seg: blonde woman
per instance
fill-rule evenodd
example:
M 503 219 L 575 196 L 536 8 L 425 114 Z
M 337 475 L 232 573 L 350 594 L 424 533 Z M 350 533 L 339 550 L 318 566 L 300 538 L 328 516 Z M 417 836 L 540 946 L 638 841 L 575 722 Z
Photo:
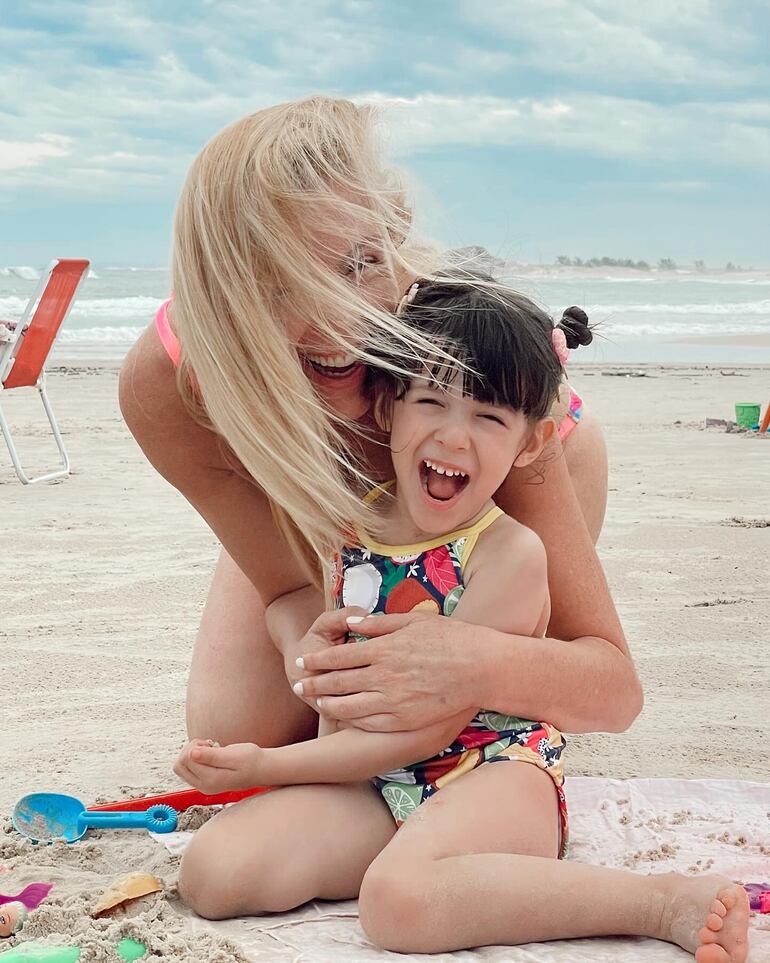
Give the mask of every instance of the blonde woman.
M 565 441 L 563 455 L 556 440 L 536 484 L 528 471 L 513 469 L 495 497 L 498 504 L 540 535 L 548 555 L 552 614 L 547 638 L 535 640 L 418 613 L 380 617 L 367 645 L 341 646 L 350 610 L 323 612 L 320 567 L 352 530 L 372 524 L 360 496 L 372 483 L 390 477 L 390 455 L 362 392 L 364 365 L 384 339 L 405 353 L 426 345 L 392 313 L 414 276 L 426 269 L 424 255 L 411 244 L 408 212 L 397 183 L 378 157 L 372 112 L 345 101 L 319 97 L 262 110 L 226 128 L 202 149 L 188 176 L 175 214 L 172 300 L 132 349 L 121 374 L 121 404 L 126 422 L 154 467 L 199 510 L 223 545 L 194 651 L 187 697 L 189 737 L 277 746 L 312 737 L 317 731 L 316 705 L 328 718 L 373 731 L 417 730 L 479 705 L 528 719 L 539 713 L 565 732 L 622 731 L 641 710 L 640 686 L 593 545 L 602 525 L 606 495 L 606 459 L 600 429 L 587 414 Z M 291 907 L 307 899 L 354 897 L 369 864 L 392 836 L 391 816 L 369 784 L 290 787 L 233 808 L 188 852 L 183 873 L 187 896 L 201 914 L 216 917 Z M 541 835 L 511 797 L 506 806 L 520 837 L 509 841 L 515 852 L 550 856 L 551 830 Z M 293 858 L 287 866 L 285 842 L 269 829 L 277 808 L 294 816 Z M 333 861 L 337 870 L 332 888 L 324 878 L 323 866 Z M 265 880 L 282 881 L 266 897 Z M 569 401 L 553 415 L 563 422 Z M 270 637 L 286 641 L 279 652 Z M 291 691 L 301 681 L 302 699 Z

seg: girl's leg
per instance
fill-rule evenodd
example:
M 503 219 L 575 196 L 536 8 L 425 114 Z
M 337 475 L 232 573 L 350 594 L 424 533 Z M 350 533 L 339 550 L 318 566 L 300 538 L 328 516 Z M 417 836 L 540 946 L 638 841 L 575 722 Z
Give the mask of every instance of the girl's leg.
M 396 832 L 390 812 L 377 791 L 368 782 L 356 784 L 295 786 L 279 789 L 226 808 L 198 831 L 182 857 L 178 889 L 183 899 L 200 915 L 211 919 L 284 911 L 316 898 L 333 900 L 355 898 L 367 867 Z
M 742 888 L 719 876 L 693 878 L 670 874 L 648 876 L 556 859 L 558 818 L 555 789 L 549 776 L 532 764 L 503 761 L 483 766 L 451 782 L 415 812 L 371 866 L 362 883 L 359 906 L 362 926 L 377 945 L 401 952 L 443 952 L 491 944 L 511 945 L 546 940 L 607 935 L 646 935 L 675 943 L 696 954 L 699 963 L 744 963 L 749 909 Z
M 214 573 L 194 650 L 187 691 L 187 729 L 190 738 L 213 738 L 224 745 L 235 742 L 255 742 L 263 746 L 283 745 L 315 736 L 318 718 L 315 712 L 292 693 L 286 678 L 282 656 L 275 648 L 265 625 L 263 604 L 255 588 L 223 549 Z

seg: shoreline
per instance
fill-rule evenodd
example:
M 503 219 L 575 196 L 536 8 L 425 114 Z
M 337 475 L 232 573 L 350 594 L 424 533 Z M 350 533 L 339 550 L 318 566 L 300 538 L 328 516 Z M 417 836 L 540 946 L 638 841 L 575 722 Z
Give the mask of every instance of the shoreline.
M 770 358 L 766 361 L 750 362 L 732 362 L 642 361 L 627 362 L 613 361 L 577 361 L 570 363 L 568 370 L 595 374 L 603 369 L 617 369 L 642 368 L 648 370 L 675 370 L 679 371 L 694 370 L 715 371 L 721 369 L 744 369 L 748 371 L 770 370 Z M 110 371 L 119 372 L 123 359 L 101 358 L 70 358 L 55 360 L 47 368 L 47 374 L 62 374 Z M 700 340 L 686 343 L 701 344 Z M 768 335 L 768 346 L 770 346 L 770 335 Z
M 762 348 L 770 348 L 770 333 L 748 332 L 744 334 L 720 335 L 695 335 L 672 339 L 669 343 L 698 345 L 707 346 L 711 345 L 740 346 Z

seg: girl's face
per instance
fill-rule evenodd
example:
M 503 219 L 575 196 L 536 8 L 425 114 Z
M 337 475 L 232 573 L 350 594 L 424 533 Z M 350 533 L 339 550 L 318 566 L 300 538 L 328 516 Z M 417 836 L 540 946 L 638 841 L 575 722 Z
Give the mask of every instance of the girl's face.
M 458 377 L 444 388 L 422 381 L 412 381 L 404 397 L 394 404 L 390 445 L 397 482 L 398 502 L 406 511 L 418 532 L 428 536 L 442 535 L 473 522 L 491 507 L 491 496 L 503 483 L 514 465 L 521 468 L 536 459 L 550 433 L 547 419 L 534 425 L 523 414 L 508 407 L 479 402 L 462 393 L 462 378 Z
M 399 283 L 393 271 L 388 240 L 378 236 L 365 237 L 360 225 L 339 225 L 333 232 L 317 232 L 313 238 L 314 247 L 323 263 L 357 290 L 358 294 L 374 306 L 388 312 L 394 311 L 401 294 Z M 307 376 L 327 403 L 341 415 L 353 419 L 360 417 L 369 405 L 361 392 L 367 367 L 354 356 L 345 354 L 338 345 L 314 327 L 312 319 L 289 316 L 284 318 L 290 339 L 297 349 Z

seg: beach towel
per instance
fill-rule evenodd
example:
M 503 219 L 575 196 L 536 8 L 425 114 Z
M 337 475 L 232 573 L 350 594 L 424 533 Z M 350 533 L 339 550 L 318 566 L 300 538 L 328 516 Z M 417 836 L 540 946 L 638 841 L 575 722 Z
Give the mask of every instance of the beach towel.
M 565 783 L 571 818 L 571 860 L 649 872 L 718 872 L 744 883 L 766 880 L 770 874 L 770 785 L 736 780 L 637 779 L 617 780 L 594 777 L 571 777 Z M 671 944 L 640 938 L 598 938 L 531 944 L 514 947 L 486 947 L 453 953 L 427 956 L 384 953 L 369 943 L 359 925 L 356 901 L 312 902 L 292 912 L 212 923 L 195 918 L 194 927 L 212 929 L 237 944 L 244 956 L 255 963 L 364 963 L 384 959 L 474 963 L 684 963 L 693 957 Z M 770 963 L 770 916 L 752 916 L 749 963 Z M 180 852 L 192 836 L 189 832 L 156 837 L 172 852 Z

